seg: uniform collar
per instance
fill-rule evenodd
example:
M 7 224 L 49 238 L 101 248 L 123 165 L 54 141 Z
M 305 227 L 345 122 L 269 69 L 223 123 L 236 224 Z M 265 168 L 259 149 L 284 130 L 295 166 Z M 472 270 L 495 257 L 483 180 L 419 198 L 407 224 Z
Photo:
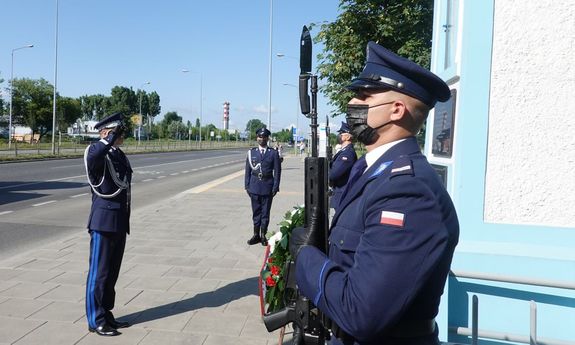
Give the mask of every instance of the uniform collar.
M 391 148 L 397 144 L 405 140 L 405 138 L 390 142 L 376 148 L 370 152 L 366 153 L 365 157 L 367 165 L 366 171 L 368 169 L 382 156 Z

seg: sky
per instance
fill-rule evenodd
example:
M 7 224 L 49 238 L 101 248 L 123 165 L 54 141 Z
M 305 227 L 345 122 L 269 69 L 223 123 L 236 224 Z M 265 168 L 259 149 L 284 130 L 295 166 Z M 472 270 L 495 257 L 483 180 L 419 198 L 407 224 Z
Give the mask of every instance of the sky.
M 54 85 L 56 26 L 58 22 L 57 77 L 57 90 L 60 95 L 70 97 L 97 94 L 110 95 L 112 87 L 117 85 L 159 93 L 161 101 L 161 114 L 155 118 L 159 121 L 167 111 L 175 111 L 186 121 L 194 122 L 199 117 L 201 102 L 202 125 L 212 123 L 221 129 L 223 118 L 223 102 L 230 102 L 230 129 L 244 130 L 249 119 L 260 119 L 264 124 L 268 123 L 270 40 L 270 5 L 273 1 L 271 128 L 274 132 L 297 124 L 301 134 L 309 132 L 309 121 L 299 111 L 297 83 L 299 72 L 299 41 L 303 25 L 333 21 L 337 18 L 339 0 L 214 0 L 206 1 L 186 0 L 0 0 L 0 72 L 2 96 L 9 99 L 8 84 L 11 73 L 11 50 L 33 43 L 34 47 L 14 51 L 14 78 L 43 78 Z M 318 97 L 318 110 L 320 122 L 332 111 L 321 93 Z M 343 117 L 330 120 L 334 129 L 338 128 Z M 317 65 L 315 57 L 322 47 L 314 45 L 314 69 Z M 313 38 L 317 33 L 317 27 L 312 33 Z

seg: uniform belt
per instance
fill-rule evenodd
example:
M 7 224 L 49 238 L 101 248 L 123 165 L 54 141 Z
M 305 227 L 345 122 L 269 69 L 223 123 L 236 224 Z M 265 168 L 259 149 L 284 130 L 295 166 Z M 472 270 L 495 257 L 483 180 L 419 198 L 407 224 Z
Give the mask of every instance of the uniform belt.
M 273 175 L 271 174 L 254 173 L 253 173 L 252 171 L 252 175 L 259 178 L 260 179 L 268 179 L 273 177 Z
M 408 338 L 419 337 L 434 334 L 436 326 L 435 319 L 428 319 L 426 320 L 416 320 L 402 321 L 385 334 L 394 338 Z M 351 335 L 348 334 L 336 324 L 332 322 L 332 326 L 331 329 L 334 336 L 339 339 L 345 344 L 349 343 L 353 343 L 354 339 Z

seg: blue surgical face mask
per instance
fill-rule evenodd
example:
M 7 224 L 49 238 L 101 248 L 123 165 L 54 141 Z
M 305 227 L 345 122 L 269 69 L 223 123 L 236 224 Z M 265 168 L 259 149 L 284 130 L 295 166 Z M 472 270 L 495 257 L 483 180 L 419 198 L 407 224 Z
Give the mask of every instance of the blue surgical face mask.
M 389 121 L 375 128 L 370 127 L 367 123 L 368 113 L 370 108 L 378 107 L 382 105 L 393 103 L 393 101 L 371 106 L 360 104 L 351 104 L 347 106 L 346 121 L 351 129 L 351 133 L 357 140 L 365 145 L 372 145 L 378 140 L 379 136 L 377 130 L 394 121 Z

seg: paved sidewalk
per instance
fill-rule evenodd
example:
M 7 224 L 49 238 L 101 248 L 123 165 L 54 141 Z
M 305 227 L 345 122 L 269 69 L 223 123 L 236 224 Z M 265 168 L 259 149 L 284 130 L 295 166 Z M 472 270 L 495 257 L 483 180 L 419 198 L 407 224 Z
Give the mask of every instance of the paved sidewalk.
M 0 345 L 11 344 L 65 345 L 72 344 L 132 344 L 149 345 L 190 344 L 197 345 L 278 344 L 278 331 L 268 334 L 261 320 L 257 279 L 263 260 L 264 246 L 248 246 L 245 241 L 252 235 L 251 211 L 249 199 L 243 188 L 243 171 L 230 176 L 176 195 L 167 201 L 151 205 L 132 214 L 132 233 L 127 240 L 126 250 L 119 280 L 116 286 L 116 306 L 113 312 L 118 319 L 132 322 L 133 326 L 122 330 L 122 336 L 108 338 L 88 333 L 85 315 L 84 300 L 89 251 L 89 236 L 82 224 L 78 224 L 78 234 L 0 262 Z M 280 193 L 274 198 L 270 230 L 275 230 L 283 215 L 295 205 L 303 203 L 303 161 L 300 156 L 284 158 Z M 138 196 L 133 195 L 135 204 Z

